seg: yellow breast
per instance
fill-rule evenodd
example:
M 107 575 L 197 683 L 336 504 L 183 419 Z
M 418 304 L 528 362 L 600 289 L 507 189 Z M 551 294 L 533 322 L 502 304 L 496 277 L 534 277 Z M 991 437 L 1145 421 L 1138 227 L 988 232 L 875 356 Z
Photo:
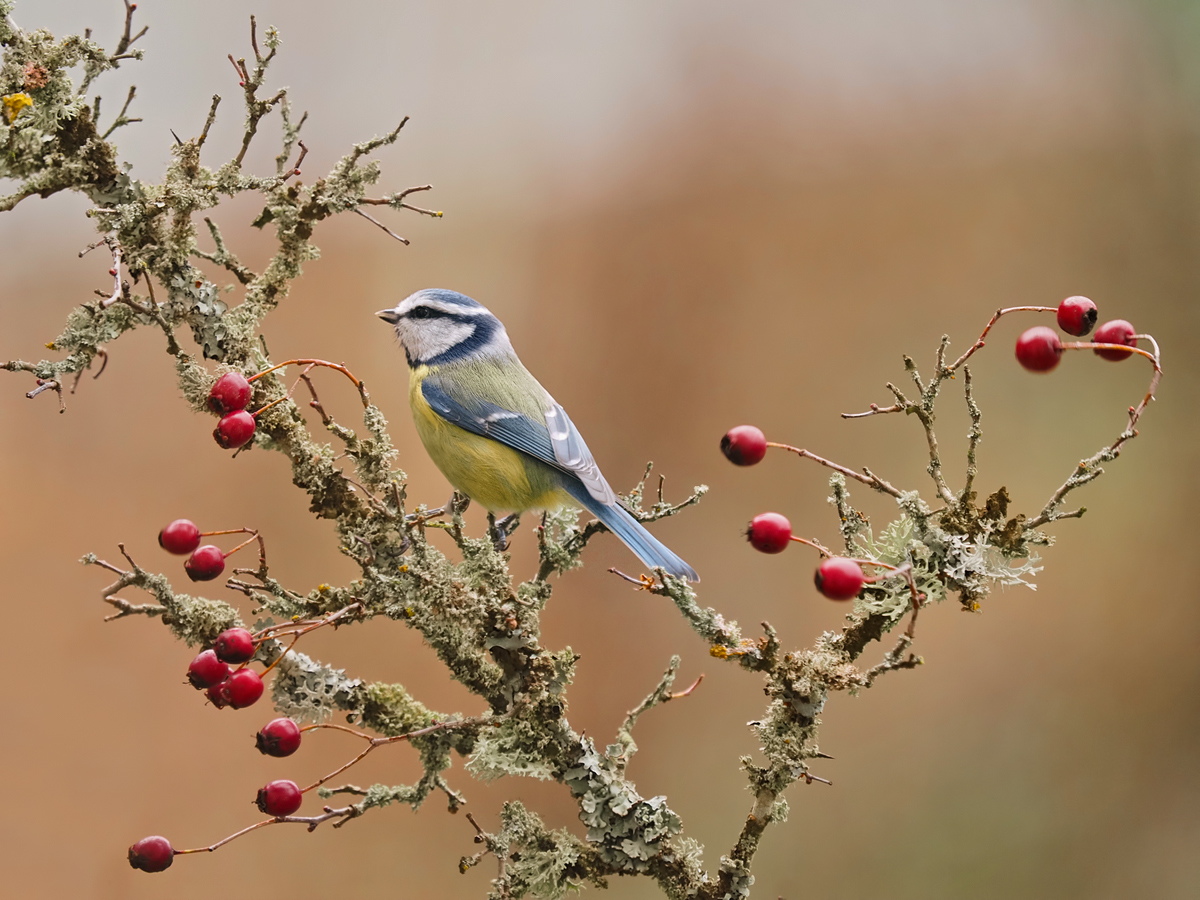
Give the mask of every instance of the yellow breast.
M 410 404 L 417 431 L 430 457 L 455 488 L 492 512 L 521 512 L 532 509 L 556 509 L 573 500 L 558 486 L 559 480 L 552 468 L 497 441 L 474 434 L 448 422 L 435 413 L 424 398 L 420 385 L 430 370 L 423 365 L 410 370 Z

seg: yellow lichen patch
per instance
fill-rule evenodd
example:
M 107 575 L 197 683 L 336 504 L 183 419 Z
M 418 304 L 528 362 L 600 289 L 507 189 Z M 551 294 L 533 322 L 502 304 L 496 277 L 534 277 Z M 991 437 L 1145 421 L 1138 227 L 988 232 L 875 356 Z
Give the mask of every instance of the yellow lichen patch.
M 22 92 L 3 96 L 0 101 L 3 105 L 5 118 L 10 123 L 15 120 L 22 110 L 33 105 L 33 100 L 27 93 Z
M 728 652 L 726 648 L 720 645 L 713 645 L 709 651 L 711 656 L 720 659 L 726 659 L 728 656 Z

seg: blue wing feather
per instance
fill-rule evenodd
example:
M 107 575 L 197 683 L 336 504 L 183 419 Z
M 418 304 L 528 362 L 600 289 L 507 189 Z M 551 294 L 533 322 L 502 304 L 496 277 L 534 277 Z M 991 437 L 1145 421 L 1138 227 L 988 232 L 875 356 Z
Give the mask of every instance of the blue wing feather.
M 493 439 L 529 455 L 565 473 L 570 474 L 556 459 L 548 428 L 525 415 L 508 410 L 483 400 L 472 400 L 469 406 L 452 396 L 432 377 L 426 377 L 421 385 L 422 394 L 433 411 L 447 421 L 477 435 Z
M 672 575 L 694 581 L 700 581 L 694 569 L 654 537 L 619 504 L 593 462 L 582 438 L 560 406 L 554 404 L 550 413 L 555 419 L 556 427 L 563 427 L 566 433 L 553 436 L 545 423 L 538 422 L 527 416 L 479 399 L 463 402 L 449 393 L 434 376 L 427 376 L 421 383 L 422 394 L 432 410 L 445 420 L 474 434 L 495 440 L 545 463 L 563 474 L 563 488 L 606 526 L 648 566 L 662 568 Z M 580 479 L 580 470 L 567 465 L 578 458 L 585 458 L 589 482 Z M 607 501 L 595 495 L 592 485 L 597 479 L 612 500 Z M 564 461 L 555 453 L 555 439 L 571 454 Z

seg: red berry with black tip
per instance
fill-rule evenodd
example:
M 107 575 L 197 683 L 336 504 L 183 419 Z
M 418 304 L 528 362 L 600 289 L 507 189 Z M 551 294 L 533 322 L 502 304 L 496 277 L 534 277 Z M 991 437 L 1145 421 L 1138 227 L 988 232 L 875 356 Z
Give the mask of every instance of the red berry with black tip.
M 1129 321 L 1119 319 L 1108 321 L 1100 326 L 1093 337 L 1093 341 L 1098 343 L 1121 344 L 1132 347 L 1137 347 L 1137 342 L 1133 337 L 1136 331 Z M 1129 351 L 1114 349 L 1096 349 L 1095 353 L 1105 359 L 1113 361 L 1119 361 L 1127 358 L 1133 354 Z
M 171 866 L 175 852 L 167 839 L 161 836 L 151 836 L 142 839 L 129 847 L 128 852 L 128 861 L 133 868 L 152 873 L 164 871 Z
M 256 648 L 253 636 L 246 628 L 236 627 L 225 630 L 219 634 L 214 644 L 214 649 L 216 657 L 226 663 L 240 664 L 249 660 L 254 654 Z
M 256 740 L 257 749 L 265 755 L 282 758 L 292 755 L 300 746 L 302 734 L 298 725 L 289 718 L 278 718 L 270 722 L 257 733 Z
M 1022 333 L 1016 344 L 1016 356 L 1021 365 L 1028 370 L 1036 372 L 1049 372 L 1058 365 L 1063 349 L 1060 339 L 1054 330 L 1045 326 L 1035 326 Z
M 1073 296 L 1065 299 L 1057 309 L 1056 317 L 1059 327 L 1065 332 L 1074 336 L 1085 336 L 1094 328 L 1097 319 L 1098 311 L 1095 303 L 1085 296 Z
M 214 685 L 206 690 L 206 697 L 213 705 L 216 709 L 222 709 L 229 705 L 227 698 L 223 695 L 223 690 L 225 683 L 223 680 L 221 683 Z
M 214 651 L 210 649 L 202 652 L 194 658 L 188 668 L 188 679 L 192 686 L 198 690 L 202 690 L 214 687 L 224 681 L 230 675 L 230 666 L 219 659 Z
M 214 545 L 205 545 L 196 549 L 184 564 L 185 571 L 192 581 L 210 581 L 220 576 L 224 569 L 224 553 Z
M 263 695 L 264 687 L 261 677 L 253 669 L 243 668 L 232 673 L 228 679 L 219 686 L 220 695 L 225 702 L 234 709 L 240 709 L 253 705 Z
M 252 439 L 255 433 L 256 425 L 254 417 L 244 410 L 239 410 L 230 413 L 221 418 L 213 434 L 215 440 L 223 449 L 236 449 L 242 447 Z
M 180 519 L 172 522 L 160 531 L 158 538 L 161 547 L 171 553 L 179 555 L 183 555 L 193 552 L 200 544 L 201 534 L 198 528 L 192 521 L 185 519 Z
M 765 553 L 779 553 L 786 549 L 791 539 L 792 533 L 789 520 L 780 514 L 772 512 L 757 515 L 750 523 L 746 534 L 749 541 L 755 549 Z
M 271 782 L 258 790 L 256 804 L 261 812 L 273 816 L 289 816 L 298 810 L 302 804 L 303 796 L 295 782 L 288 780 L 277 780 Z
M 219 377 L 211 389 L 207 402 L 209 409 L 222 416 L 235 411 L 243 410 L 249 404 L 252 393 L 252 387 L 246 378 L 239 372 L 228 372 Z
M 865 576 L 859 564 L 851 559 L 843 557 L 832 557 L 823 561 L 816 572 L 814 580 L 818 591 L 828 598 L 835 600 L 848 600 L 854 598 L 860 591 L 865 581 Z
M 742 425 L 732 429 L 723 436 L 720 445 L 722 453 L 733 463 L 740 466 L 748 466 L 756 464 L 764 458 L 767 448 L 765 436 L 761 430 L 754 426 Z

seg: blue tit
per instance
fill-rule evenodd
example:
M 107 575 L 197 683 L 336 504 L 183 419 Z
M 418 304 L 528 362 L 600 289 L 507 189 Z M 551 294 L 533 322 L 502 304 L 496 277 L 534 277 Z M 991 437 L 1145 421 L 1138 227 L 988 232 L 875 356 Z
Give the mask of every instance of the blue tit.
M 416 428 L 430 457 L 456 489 L 494 513 L 554 510 L 569 505 L 584 508 L 602 522 L 648 567 L 661 567 L 672 575 L 698 581 L 698 576 L 690 566 L 649 533 L 620 503 L 566 412 L 521 364 L 500 321 L 485 307 L 465 295 L 448 290 L 428 289 L 414 293 L 395 307 L 375 314 L 393 325 L 406 354 L 410 375 L 409 397 Z

